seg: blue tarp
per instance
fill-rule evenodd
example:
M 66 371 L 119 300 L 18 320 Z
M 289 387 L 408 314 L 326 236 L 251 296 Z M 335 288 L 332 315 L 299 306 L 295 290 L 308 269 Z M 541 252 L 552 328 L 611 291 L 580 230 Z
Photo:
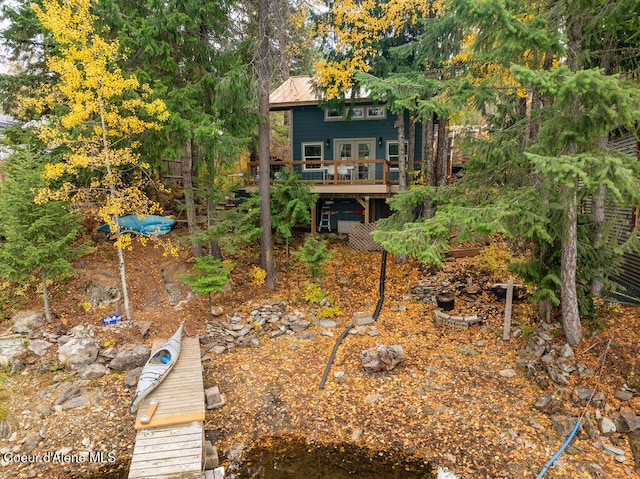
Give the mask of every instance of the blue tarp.
M 118 223 L 123 230 L 134 231 L 147 235 L 161 235 L 170 232 L 171 228 L 176 224 L 176 220 L 172 218 L 154 215 L 150 215 L 139 217 L 136 215 L 128 215 L 120 217 Z M 109 233 L 110 231 L 108 224 L 104 224 L 97 229 L 97 230 Z

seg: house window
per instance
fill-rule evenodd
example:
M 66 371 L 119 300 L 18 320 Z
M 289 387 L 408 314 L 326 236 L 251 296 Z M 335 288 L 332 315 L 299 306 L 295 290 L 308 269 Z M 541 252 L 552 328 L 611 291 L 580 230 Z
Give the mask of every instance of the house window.
M 392 169 L 397 167 L 399 159 L 398 147 L 399 145 L 398 141 L 387 141 L 387 152 L 386 157 L 388 161 L 392 163 Z M 408 159 L 408 143 L 409 142 L 405 141 L 405 163 Z
M 382 119 L 386 118 L 386 109 L 383 107 L 367 107 L 366 116 L 370 119 Z
M 323 159 L 323 142 L 315 142 L 313 143 L 302 143 L 302 158 L 304 163 L 303 168 L 305 170 L 320 170 L 322 165 L 321 162 Z M 307 162 L 314 162 L 308 165 Z
M 325 121 L 341 121 L 345 120 L 345 115 L 343 111 L 333 110 L 325 110 Z

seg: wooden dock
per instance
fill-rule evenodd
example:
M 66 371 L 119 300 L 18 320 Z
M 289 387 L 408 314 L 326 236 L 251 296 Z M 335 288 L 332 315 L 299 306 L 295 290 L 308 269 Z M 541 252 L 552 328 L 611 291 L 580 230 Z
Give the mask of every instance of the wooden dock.
M 205 401 L 199 342 L 197 338 L 183 338 L 180 356 L 173 369 L 161 384 L 141 402 L 137 414 L 135 426 L 137 433 L 128 479 L 171 479 L 175 478 L 188 479 L 199 479 L 203 478 Z M 151 401 L 157 401 L 156 409 L 148 422 L 143 425 L 141 418 L 151 410 L 150 405 Z M 153 351 L 161 346 L 164 341 L 158 340 L 153 343 Z

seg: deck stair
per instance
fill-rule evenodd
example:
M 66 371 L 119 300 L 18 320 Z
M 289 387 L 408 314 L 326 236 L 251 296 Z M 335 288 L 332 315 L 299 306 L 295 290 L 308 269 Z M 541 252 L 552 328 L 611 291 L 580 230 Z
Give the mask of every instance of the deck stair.
M 202 479 L 208 477 L 223 478 L 224 474 L 217 462 L 217 453 L 212 445 L 206 443 L 204 438 L 205 400 L 199 339 L 185 337 L 182 341 L 182 349 L 177 363 L 162 383 L 142 401 L 138 409 L 135 426 L 137 433 L 128 479 Z M 153 350 L 159 348 L 165 341 L 155 340 L 153 346 Z M 214 470 L 204 472 L 205 464 Z M 153 411 L 150 417 L 143 417 Z

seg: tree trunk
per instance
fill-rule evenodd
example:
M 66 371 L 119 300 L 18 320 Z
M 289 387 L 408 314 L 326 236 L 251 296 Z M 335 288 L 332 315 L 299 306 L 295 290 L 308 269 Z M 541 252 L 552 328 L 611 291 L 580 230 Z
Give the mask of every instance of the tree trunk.
M 191 140 L 185 141 L 185 153 L 182 164 L 182 170 L 183 186 L 187 219 L 188 230 L 191 237 L 190 241 L 192 249 L 192 253 L 195 258 L 203 257 L 203 250 L 202 245 L 194 236 L 197 232 L 197 218 L 194 192 L 192 178 L 193 156 Z
M 259 184 L 260 204 L 260 223 L 262 230 L 260 239 L 261 253 L 261 265 L 266 273 L 265 283 L 269 289 L 274 289 L 276 280 L 271 225 L 270 196 L 270 135 L 269 112 L 269 88 L 270 78 L 269 55 L 269 0 L 258 0 L 258 42 L 259 48 L 257 64 L 260 121 L 258 127 Z
M 399 184 L 399 191 L 403 191 L 406 190 L 407 182 L 407 174 L 406 176 L 407 168 L 406 159 L 405 136 L 405 127 L 404 110 L 398 114 L 395 126 L 398 132 L 398 162 Z
M 428 120 L 422 123 L 422 177 L 426 186 L 435 186 L 435 176 L 434 153 L 433 147 L 434 139 L 434 126 L 433 115 L 431 115 Z M 423 206 L 422 217 L 427 218 L 433 217 L 434 213 L 434 209 L 433 202 L 429 199 L 425 199 Z
M 46 319 L 47 323 L 52 323 L 52 317 L 49 304 L 48 292 L 46 282 L 46 272 L 43 267 L 41 274 L 42 278 L 43 299 L 45 319 Z
M 119 246 L 117 248 L 118 262 L 121 284 L 122 290 L 122 294 L 124 306 L 125 317 L 127 320 L 131 320 L 128 291 L 126 276 L 126 272 L 123 249 Z M 121 234 L 121 229 L 119 225 L 119 215 L 113 215 L 114 222 L 117 226 L 116 235 L 116 241 L 119 242 Z
M 592 212 L 595 231 L 594 240 L 594 246 L 597 250 L 602 247 L 603 235 L 603 228 L 605 220 L 605 209 L 606 185 L 600 185 L 598 191 L 592 200 Z M 602 296 L 602 292 L 604 288 L 604 279 L 603 275 L 596 271 L 596 276 L 592 279 L 591 288 L 591 292 L 593 296 L 598 298 Z
M 410 112 L 409 119 L 408 149 L 407 154 L 407 169 L 408 173 L 407 182 L 409 184 L 413 183 L 415 176 L 415 139 L 416 131 L 415 116 L 415 112 Z
M 215 177 L 215 160 L 212 159 L 208 164 L 207 193 L 207 225 L 209 229 L 215 225 L 215 213 L 217 204 L 213 197 L 213 193 Z M 222 253 L 217 239 L 211 238 L 209 241 L 209 255 L 217 259 L 222 260 Z
M 448 175 L 449 171 L 448 164 L 448 154 L 449 150 L 448 143 L 448 118 L 440 117 L 438 125 L 438 139 L 437 144 L 436 167 L 436 186 L 445 186 L 448 182 Z
M 563 239 L 561 254 L 561 294 L 563 325 L 567 342 L 571 345 L 577 344 L 581 341 L 583 334 L 580 320 L 576 284 L 577 260 L 577 187 L 566 188 L 564 200 L 565 204 L 565 236 Z

